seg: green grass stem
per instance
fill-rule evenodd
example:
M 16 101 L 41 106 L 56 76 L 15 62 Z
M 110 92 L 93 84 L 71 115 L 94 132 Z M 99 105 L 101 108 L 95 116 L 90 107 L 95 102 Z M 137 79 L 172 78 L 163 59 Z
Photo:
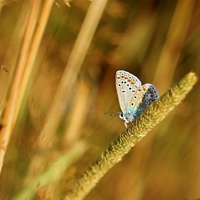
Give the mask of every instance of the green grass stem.
M 197 77 L 194 72 L 190 72 L 179 82 L 175 86 L 171 88 L 162 96 L 154 103 L 140 115 L 133 125 L 120 135 L 118 139 L 112 142 L 109 147 L 105 150 L 97 161 L 88 168 L 84 173 L 75 183 L 73 190 L 66 194 L 65 200 L 83 199 L 99 181 L 105 174 L 111 168 L 122 159 L 122 157 L 130 151 L 134 145 L 147 135 L 148 132 L 152 130 L 155 126 L 165 118 L 169 112 L 173 110 L 183 100 L 194 85 L 197 81 Z

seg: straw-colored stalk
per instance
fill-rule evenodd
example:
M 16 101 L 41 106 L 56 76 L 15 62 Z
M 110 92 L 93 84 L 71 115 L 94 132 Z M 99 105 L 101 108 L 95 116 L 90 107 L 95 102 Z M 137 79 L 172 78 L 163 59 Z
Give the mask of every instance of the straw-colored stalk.
M 76 81 L 84 59 L 86 55 L 91 42 L 104 10 L 107 2 L 107 0 L 95 0 L 97 1 L 92 1 L 77 38 L 71 53 L 64 73 L 60 82 L 54 99 L 53 99 L 51 107 L 48 113 L 46 122 L 39 135 L 38 146 L 39 150 L 50 149 L 53 145 L 55 141 L 54 139 L 56 131 L 59 124 L 62 119 L 64 112 L 63 106 L 66 105 L 70 95 L 73 87 Z M 33 158 L 29 168 L 27 179 L 28 181 L 30 176 L 35 176 L 35 172 L 39 173 L 41 170 L 42 163 L 46 162 L 42 156 L 37 153 Z
M 196 0 L 184 0 L 186 1 L 178 0 L 177 3 L 169 28 L 164 45 L 163 46 L 158 64 L 156 71 L 154 80 L 154 84 L 158 86 L 158 90 L 162 92 L 166 90 L 169 86 L 170 85 L 174 75 L 175 71 L 180 55 L 182 46 L 183 46 L 191 20 Z M 168 78 L 162 80 L 162 84 L 158 84 L 160 83 L 160 77 L 164 77 L 167 73 Z
M 16 72 L 14 73 L 14 77 L 13 82 L 10 89 L 7 105 L 5 107 L 4 114 L 2 118 L 2 127 L 0 135 L 0 173 L 3 165 L 4 159 L 4 158 L 13 130 L 16 121 L 18 110 L 19 95 L 23 84 L 22 81 L 24 77 L 25 64 L 29 49 L 31 44 L 35 26 L 36 24 L 36 19 L 39 7 L 39 1 L 41 0 L 33 1 L 32 1 L 30 13 L 28 17 L 28 18 L 22 44 L 21 50 L 16 68 Z

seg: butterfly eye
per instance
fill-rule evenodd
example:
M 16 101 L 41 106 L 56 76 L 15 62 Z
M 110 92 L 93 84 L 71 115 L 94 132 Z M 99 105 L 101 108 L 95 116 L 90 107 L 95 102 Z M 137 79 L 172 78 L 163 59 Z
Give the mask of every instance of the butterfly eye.
M 124 117 L 123 112 L 122 111 L 119 115 L 119 116 L 122 120 Z

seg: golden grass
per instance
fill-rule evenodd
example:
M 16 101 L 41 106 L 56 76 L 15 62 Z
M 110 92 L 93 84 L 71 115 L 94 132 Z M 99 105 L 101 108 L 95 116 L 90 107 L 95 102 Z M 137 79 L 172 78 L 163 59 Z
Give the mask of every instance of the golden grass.
M 143 5 L 138 2 L 122 2 L 101 0 L 89 1 L 42 1 L 38 0 L 26 1 L 5 1 L 0 1 L 1 12 L 0 31 L 1 49 L 0 47 L 1 65 L 9 69 L 9 74 L 0 67 L 0 168 L 1 172 L 0 181 L 0 199 L 59 199 L 73 197 L 81 199 L 87 195 L 87 199 L 99 200 L 104 199 L 188 199 L 200 197 L 199 188 L 200 180 L 199 173 L 200 161 L 198 155 L 199 150 L 200 112 L 199 105 L 200 97 L 198 84 L 185 101 L 172 112 L 166 119 L 153 129 L 154 134 L 149 134 L 129 152 L 129 150 L 159 122 L 165 117 L 167 113 L 183 99 L 197 79 L 195 74 L 190 72 L 182 82 L 170 90 L 139 117 L 134 126 L 121 134 L 124 129 L 123 122 L 117 117 L 111 117 L 103 113 L 119 111 L 114 82 L 115 71 L 119 69 L 124 69 L 139 77 L 142 82 L 153 82 L 161 94 L 174 83 L 190 71 L 194 71 L 198 76 L 200 59 L 199 18 L 199 1 L 162 1 L 154 3 L 150 1 Z M 95 164 L 90 164 L 99 157 Z M 123 158 L 122 162 L 115 164 Z

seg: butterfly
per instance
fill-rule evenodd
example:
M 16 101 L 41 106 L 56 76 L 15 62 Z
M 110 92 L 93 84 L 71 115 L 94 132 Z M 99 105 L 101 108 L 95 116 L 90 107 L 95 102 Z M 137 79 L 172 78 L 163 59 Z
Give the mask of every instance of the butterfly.
M 149 105 L 158 99 L 159 97 L 158 93 L 154 85 L 146 83 L 147 84 L 142 85 L 141 81 L 135 76 L 132 74 L 126 71 L 122 70 L 118 70 L 116 73 L 116 87 L 119 104 L 122 111 L 119 115 L 119 117 L 125 121 L 124 124 L 127 128 L 128 127 L 128 123 L 133 122 L 145 109 L 149 107 Z

